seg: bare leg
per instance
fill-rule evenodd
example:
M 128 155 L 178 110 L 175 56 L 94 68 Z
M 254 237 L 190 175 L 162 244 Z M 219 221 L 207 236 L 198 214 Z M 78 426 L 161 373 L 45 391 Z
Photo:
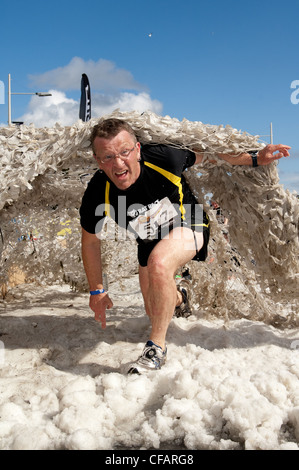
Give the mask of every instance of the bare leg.
M 151 332 L 150 339 L 164 350 L 165 346 L 165 340 L 168 327 L 173 315 L 174 309 L 178 302 L 178 296 L 174 276 L 177 269 L 192 259 L 196 253 L 193 232 L 187 228 L 177 228 L 170 232 L 168 237 L 161 240 L 156 246 L 149 257 L 147 266 L 139 268 L 139 274 L 140 284 L 144 300 L 146 312 L 150 319 L 151 323 Z M 203 238 L 202 233 L 196 233 L 198 250 L 203 246 Z

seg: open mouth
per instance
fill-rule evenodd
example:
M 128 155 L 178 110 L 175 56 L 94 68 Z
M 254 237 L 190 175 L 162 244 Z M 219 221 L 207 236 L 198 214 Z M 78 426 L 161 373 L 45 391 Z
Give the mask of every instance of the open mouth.
M 128 170 L 122 170 L 124 171 L 115 172 L 115 176 L 119 179 L 122 179 L 126 177 L 128 173 Z

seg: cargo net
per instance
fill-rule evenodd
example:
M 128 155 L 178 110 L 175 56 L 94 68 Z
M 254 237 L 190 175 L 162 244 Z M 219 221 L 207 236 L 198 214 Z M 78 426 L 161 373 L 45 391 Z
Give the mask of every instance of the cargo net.
M 299 324 L 298 305 L 298 199 L 279 184 L 276 163 L 257 168 L 233 166 L 216 157 L 218 153 L 239 153 L 264 147 L 259 138 L 229 127 L 217 126 L 159 116 L 149 112 L 141 114 L 115 112 L 106 117 L 116 117 L 130 122 L 141 143 L 163 143 L 182 148 L 201 149 L 204 153 L 204 162 L 187 170 L 185 175 L 199 203 L 203 204 L 211 219 L 211 234 L 208 259 L 204 264 L 192 261 L 183 269 L 188 268 L 192 276 L 193 306 L 202 315 L 228 318 L 244 318 L 263 321 L 279 327 L 289 327 Z M 84 123 L 80 121 L 70 127 L 37 128 L 30 126 L 0 128 L 0 180 L 1 184 L 0 205 L 0 243 L 1 251 L 0 286 L 9 286 L 16 275 L 20 272 L 26 282 L 45 284 L 69 283 L 73 289 L 85 292 L 88 288 L 81 258 L 81 231 L 78 211 L 86 185 L 97 168 L 93 159 L 89 140 L 91 129 L 98 119 Z M 103 233 L 103 263 L 110 282 L 138 274 L 136 240 L 118 235 L 118 229 L 114 227 L 115 239 L 109 237 L 109 223 Z M 217 212 L 211 208 L 211 201 L 217 201 L 227 224 L 218 220 Z M 207 161 L 212 155 L 213 163 Z

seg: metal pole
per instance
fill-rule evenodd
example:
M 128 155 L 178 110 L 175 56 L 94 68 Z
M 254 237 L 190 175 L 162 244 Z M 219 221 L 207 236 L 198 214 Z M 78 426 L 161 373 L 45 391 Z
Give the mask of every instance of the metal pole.
M 11 76 L 12 75 L 8 74 L 8 125 L 10 126 L 12 125 L 11 116 L 11 95 L 36 95 L 40 97 L 52 96 L 52 94 L 43 92 L 27 93 L 22 93 L 16 92 L 12 93 L 11 90 Z
M 273 136 L 272 121 L 270 124 L 270 143 L 273 144 Z
M 9 73 L 8 76 L 8 125 L 11 126 L 11 77 Z

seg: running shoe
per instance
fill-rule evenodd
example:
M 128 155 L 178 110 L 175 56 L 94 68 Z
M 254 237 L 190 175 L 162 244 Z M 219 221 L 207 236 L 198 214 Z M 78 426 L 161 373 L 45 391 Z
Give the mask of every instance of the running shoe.
M 155 370 L 160 369 L 166 360 L 167 352 L 167 348 L 163 351 L 161 347 L 158 346 L 150 340 L 147 342 L 141 355 L 136 362 L 131 365 L 128 371 L 128 374 L 140 374 L 145 371 L 151 370 Z
M 190 285 L 188 280 L 183 280 L 179 281 L 181 282 L 177 285 L 177 290 L 181 293 L 182 297 L 182 302 L 179 306 L 175 307 L 175 309 L 174 316 L 179 318 L 180 317 L 188 318 L 192 313 L 188 297 L 189 297 L 188 292 L 190 288 Z

